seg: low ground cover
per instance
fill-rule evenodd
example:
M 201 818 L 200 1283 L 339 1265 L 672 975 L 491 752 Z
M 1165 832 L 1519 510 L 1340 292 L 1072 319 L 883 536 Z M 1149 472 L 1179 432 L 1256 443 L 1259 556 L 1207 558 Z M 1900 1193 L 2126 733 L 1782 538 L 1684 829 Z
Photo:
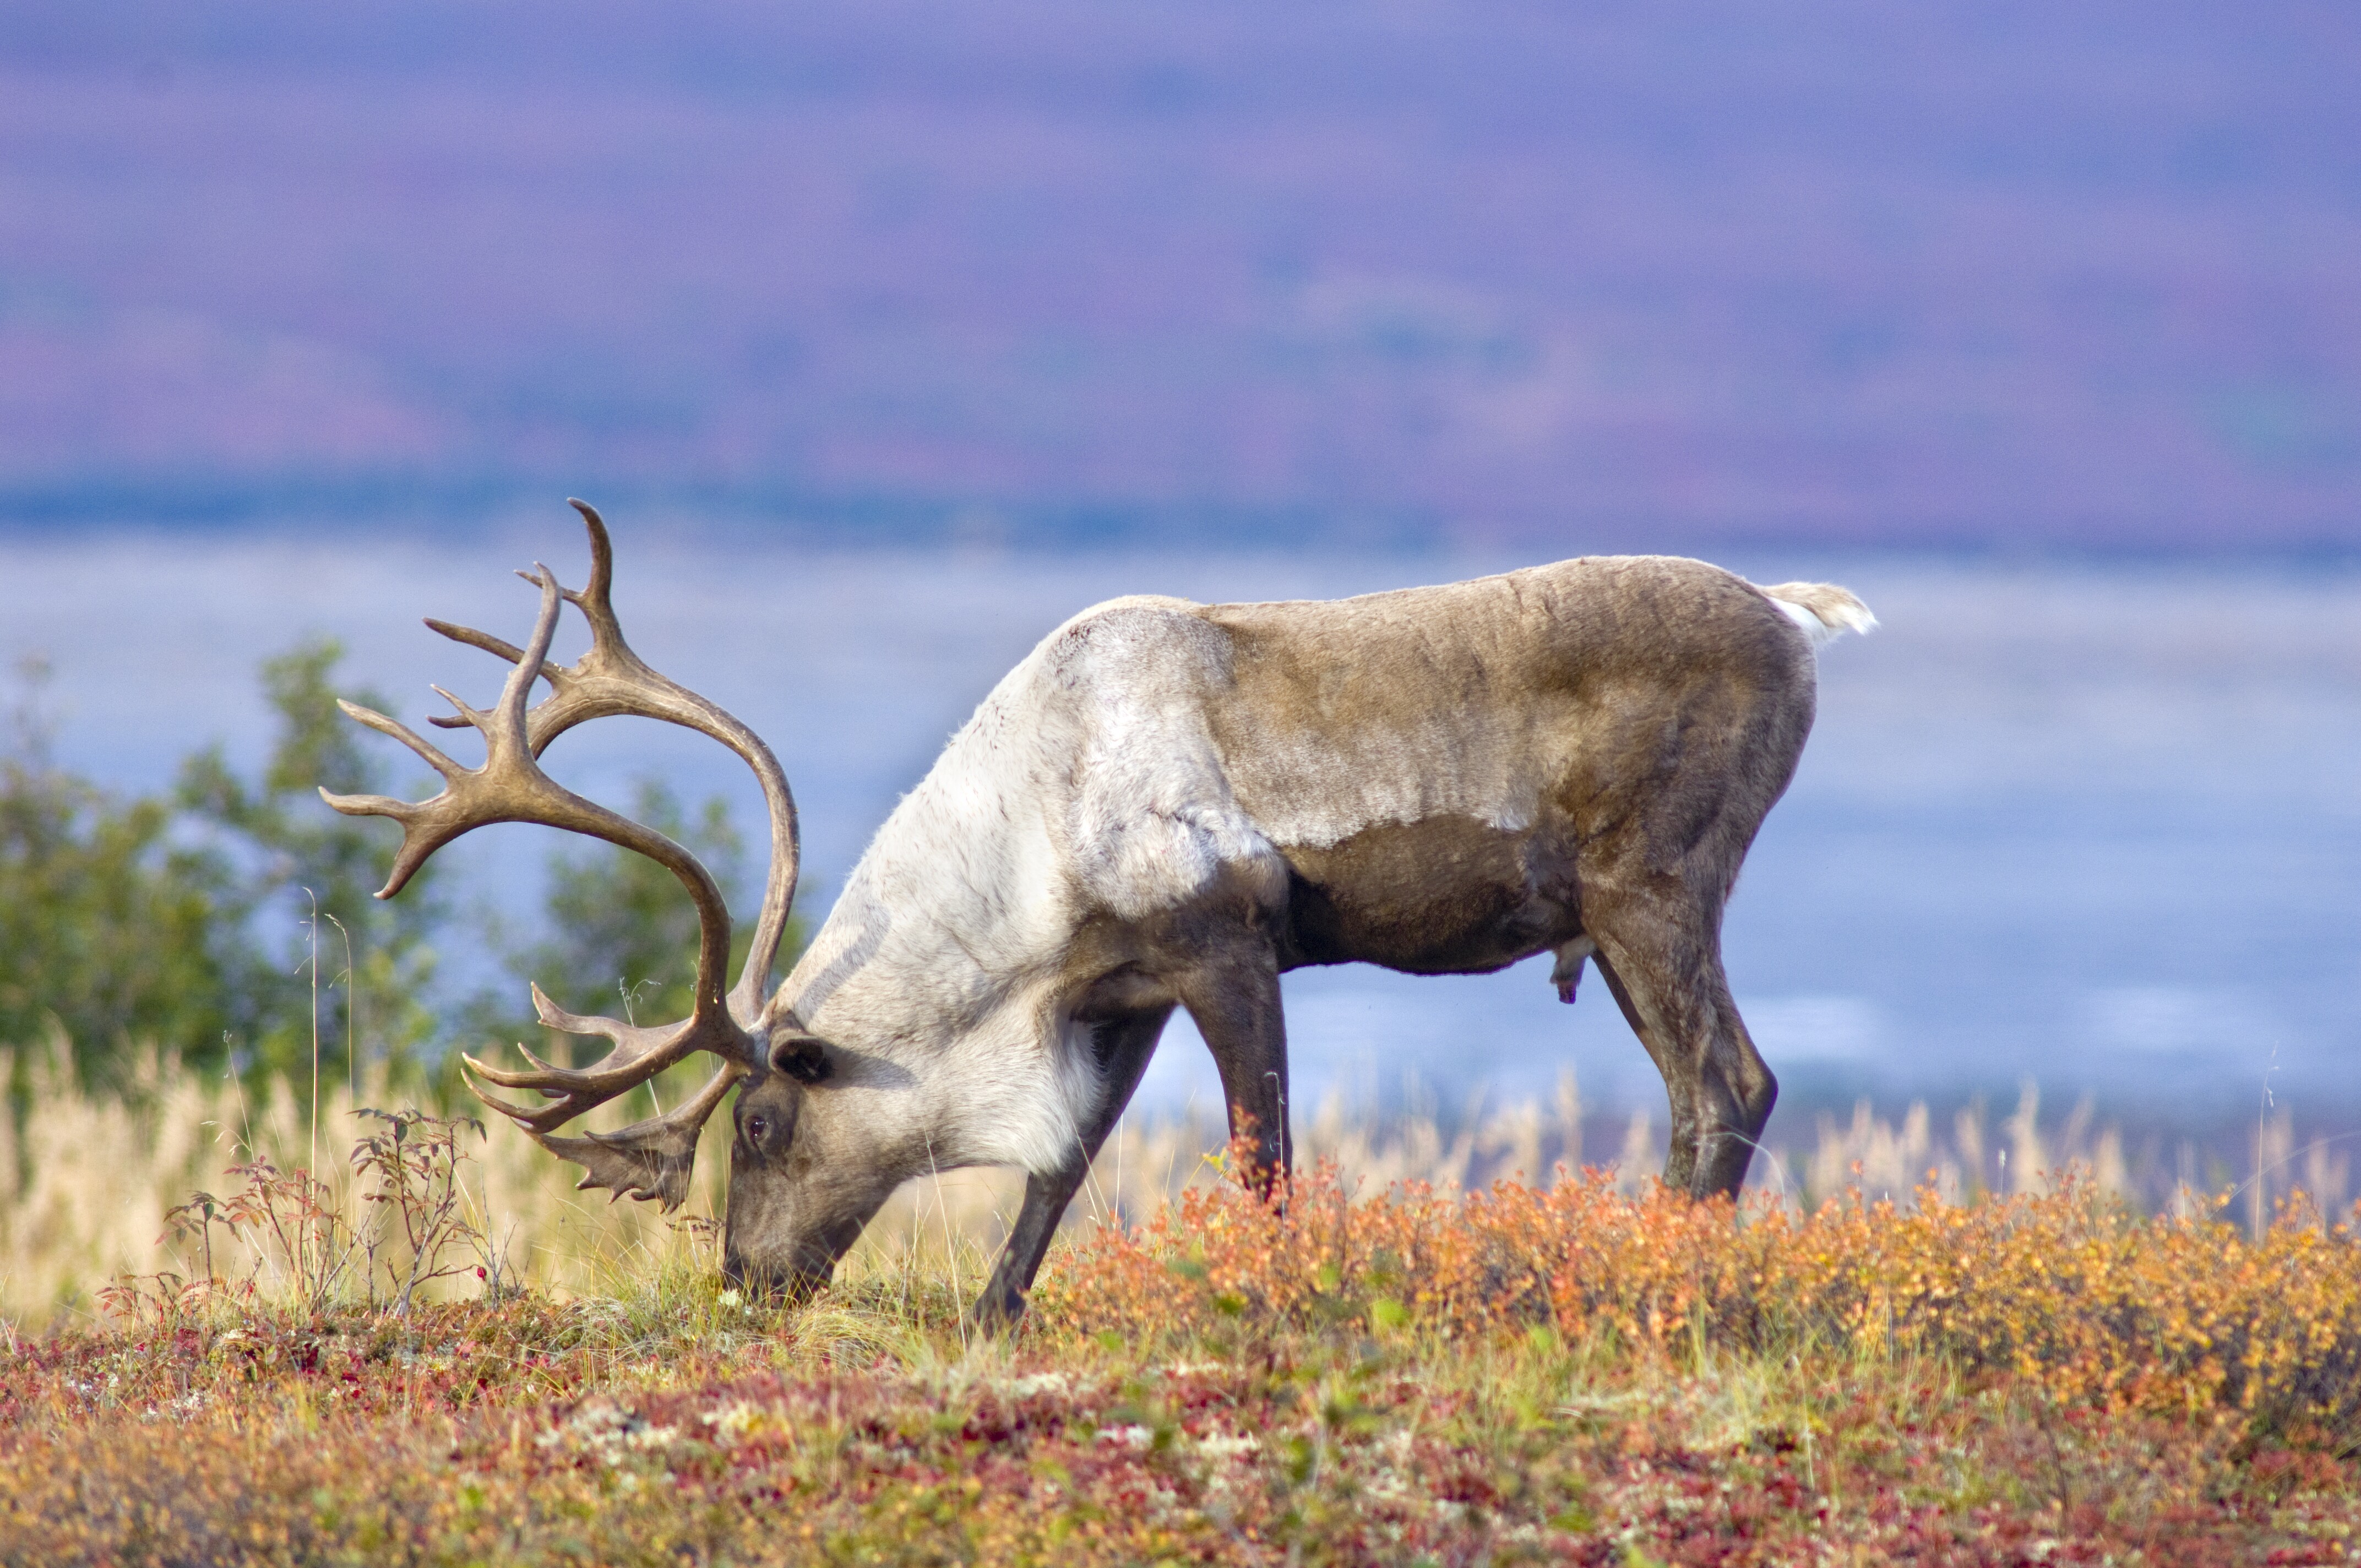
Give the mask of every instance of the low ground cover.
M 363 1308 L 153 1282 L 118 1294 L 106 1321 L 17 1339 L 0 1381 L 0 1561 L 50 1563 L 1248 1563 L 2344 1562 L 2361 1521 L 2352 1460 L 2361 1431 L 2361 1248 L 2297 1202 L 2259 1239 L 2204 1218 L 2144 1218 L 2077 1186 L 1967 1205 L 1834 1202 L 1811 1214 L 1621 1194 L 1598 1177 L 1455 1197 L 1409 1185 L 1366 1192 L 1315 1170 L 1274 1212 L 1227 1184 L 1202 1186 L 1141 1225 L 1086 1226 L 1054 1253 L 1021 1333 L 981 1342 L 962 1329 L 955 1289 L 979 1277 L 975 1255 L 868 1255 L 820 1299 L 789 1310 L 719 1290 L 701 1234 L 682 1234 L 604 1292 Z

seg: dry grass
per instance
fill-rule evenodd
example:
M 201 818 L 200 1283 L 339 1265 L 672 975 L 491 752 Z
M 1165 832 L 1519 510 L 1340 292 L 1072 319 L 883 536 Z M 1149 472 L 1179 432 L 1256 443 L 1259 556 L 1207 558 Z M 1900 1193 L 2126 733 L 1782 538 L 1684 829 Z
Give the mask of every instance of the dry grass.
M 185 1245 L 164 1245 L 170 1211 L 199 1190 L 227 1195 L 230 1168 L 258 1153 L 286 1170 L 310 1169 L 314 1149 L 332 1197 L 352 1208 L 355 1179 L 343 1157 L 363 1128 L 353 1110 L 396 1103 L 382 1084 L 325 1085 L 318 1103 L 288 1083 L 250 1097 L 231 1080 L 207 1080 L 151 1052 L 136 1073 L 132 1101 L 86 1095 L 73 1083 L 62 1038 L 0 1059 L 0 1082 L 21 1071 L 38 1113 L 19 1124 L 0 1116 L 0 1319 L 29 1330 L 93 1314 L 101 1290 L 123 1274 L 195 1273 Z M 2246 1148 L 2125 1157 L 2124 1137 L 2081 1108 L 2046 1124 L 2030 1086 L 2013 1114 L 1996 1121 L 1967 1110 L 1938 1130 L 1923 1105 L 1890 1121 L 1861 1106 L 1848 1122 L 1823 1117 L 1808 1147 L 1768 1146 L 1755 1163 L 1754 1189 L 1804 1212 L 1852 1190 L 1909 1208 L 1922 1184 L 1953 1204 L 1988 1194 L 2045 1193 L 2070 1168 L 2092 1188 L 2155 1213 L 2220 1212 L 2222 1191 L 2240 1180 L 2229 1214 L 2257 1234 L 2271 1202 L 2301 1186 L 2324 1213 L 2341 1213 L 2348 1200 L 2348 1159 L 2332 1146 L 2300 1146 L 2285 1113 L 2261 1124 Z M 1403 1181 L 1472 1192 L 1507 1177 L 1546 1181 L 1552 1170 L 1595 1166 L 1613 1191 L 1641 1195 L 1663 1162 L 1662 1124 L 1646 1113 L 1611 1119 L 1587 1113 L 1570 1075 L 1548 1102 L 1519 1102 L 1477 1115 L 1357 1114 L 1333 1099 L 1297 1124 L 1304 1161 L 1328 1161 L 1347 1186 L 1374 1192 Z M 723 1127 L 708 1127 L 694 1198 L 678 1217 L 572 1189 L 576 1172 L 495 1119 L 483 1139 L 469 1134 L 465 1210 L 512 1277 L 558 1299 L 614 1292 L 618 1281 L 658 1269 L 719 1212 L 727 1159 Z M 1021 1201 L 1021 1177 L 1010 1171 L 951 1171 L 906 1186 L 872 1225 L 847 1266 L 847 1278 L 895 1278 L 929 1269 L 975 1287 Z M 1205 1116 L 1128 1119 L 1104 1149 L 1068 1222 L 1069 1229 L 1118 1216 L 1130 1224 L 1151 1219 L 1183 1192 L 1210 1185 L 1225 1130 Z M 604 1107 L 589 1124 L 613 1127 L 648 1112 L 635 1099 Z
M 399 1103 L 381 1085 L 326 1085 L 317 1103 L 282 1080 L 263 1095 L 248 1095 L 234 1080 L 202 1078 L 151 1052 L 141 1060 L 130 1101 L 85 1094 L 75 1085 L 63 1040 L 52 1040 L 23 1063 L 36 1113 L 18 1122 L 0 1115 L 0 1313 L 27 1328 L 92 1313 L 99 1291 L 118 1276 L 171 1269 L 192 1276 L 185 1247 L 164 1245 L 170 1211 L 201 1190 L 226 1196 L 236 1186 L 228 1170 L 257 1154 L 291 1171 L 313 1168 L 341 1206 L 357 1211 L 346 1153 L 365 1129 L 355 1109 Z M 665 1247 L 671 1227 L 651 1208 L 571 1190 L 576 1170 L 546 1157 L 520 1134 L 494 1126 L 484 1138 L 467 1134 L 472 1157 L 465 1173 L 467 1217 L 500 1248 L 516 1272 L 560 1293 L 592 1288 Z M 631 1114 L 610 1105 L 601 1124 L 619 1124 Z M 17 1067 L 0 1052 L 0 1082 Z M 222 1273 L 252 1259 L 225 1260 Z

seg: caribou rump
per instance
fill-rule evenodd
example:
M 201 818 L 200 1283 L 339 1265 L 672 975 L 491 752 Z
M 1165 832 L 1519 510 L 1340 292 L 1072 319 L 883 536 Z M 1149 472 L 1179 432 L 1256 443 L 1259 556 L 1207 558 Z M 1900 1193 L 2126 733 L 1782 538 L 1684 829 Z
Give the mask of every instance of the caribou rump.
M 1001 681 L 877 833 L 812 942 L 774 992 L 769 979 L 797 881 L 798 844 L 793 796 L 769 748 L 732 716 L 653 671 L 627 644 L 611 606 L 612 548 L 597 511 L 576 501 L 590 532 L 591 577 L 578 593 L 536 565 L 540 610 L 526 646 L 431 620 L 430 628 L 514 663 L 496 706 L 433 720 L 484 735 L 486 762 L 468 769 L 396 721 L 346 703 L 350 716 L 410 745 L 445 782 L 428 802 L 323 795 L 338 811 L 391 817 L 404 830 L 384 897 L 445 842 L 489 821 L 533 821 L 605 839 L 666 865 L 696 901 L 701 931 L 693 1015 L 661 1028 L 570 1014 L 533 992 L 545 1026 L 612 1043 L 593 1067 L 467 1065 L 480 1095 L 598 1186 L 675 1207 L 686 1195 L 699 1131 L 735 1087 L 723 1266 L 732 1281 L 799 1291 L 822 1283 L 895 1187 L 931 1169 L 1011 1164 L 1027 1173 L 1024 1205 L 975 1312 L 987 1322 L 1014 1321 L 1069 1201 L 1134 1090 L 1172 1010 L 1185 1007 L 1213 1053 L 1251 1179 L 1266 1184 L 1290 1161 L 1281 974 L 1299 966 L 1362 960 L 1416 973 L 1486 972 L 1553 950 L 1552 981 L 1567 1001 L 1590 960 L 1664 1078 L 1673 1118 L 1665 1181 L 1699 1196 L 1737 1190 L 1776 1092 L 1723 978 L 1719 923 L 1746 848 L 1791 777 L 1814 717 L 1817 645 L 1875 621 L 1852 594 L 1823 584 L 1759 587 L 1706 563 L 1670 557 L 1586 557 L 1475 580 L 1332 601 L 1219 605 L 1136 596 L 1089 608 L 1057 629 Z M 537 759 L 566 728 L 619 713 L 657 718 L 708 733 L 748 762 L 767 795 L 773 856 L 749 956 L 728 985 L 732 920 L 712 876 L 680 845 L 555 784 Z M 720 1063 L 704 1089 L 673 1111 L 617 1131 L 563 1137 L 555 1129 L 701 1050 Z M 591 648 L 571 666 L 546 658 L 564 604 L 588 621 Z M 540 1091 L 539 1107 L 499 1100 L 481 1086 Z

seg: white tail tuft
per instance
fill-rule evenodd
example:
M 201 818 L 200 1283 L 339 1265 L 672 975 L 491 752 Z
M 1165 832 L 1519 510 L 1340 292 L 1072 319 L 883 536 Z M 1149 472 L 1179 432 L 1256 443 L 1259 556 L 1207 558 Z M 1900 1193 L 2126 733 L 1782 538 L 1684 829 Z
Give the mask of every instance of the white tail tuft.
M 1848 630 L 1864 634 L 1877 627 L 1877 619 L 1861 600 L 1846 589 L 1832 585 L 1796 582 L 1764 587 L 1761 589 L 1806 632 L 1816 651 Z

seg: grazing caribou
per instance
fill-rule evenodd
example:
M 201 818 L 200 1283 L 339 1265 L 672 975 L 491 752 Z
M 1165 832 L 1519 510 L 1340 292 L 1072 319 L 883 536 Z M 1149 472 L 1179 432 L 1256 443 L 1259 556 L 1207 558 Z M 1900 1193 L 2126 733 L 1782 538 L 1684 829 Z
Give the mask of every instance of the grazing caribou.
M 433 630 L 514 663 L 496 706 L 433 720 L 482 732 L 488 758 L 471 770 L 387 717 L 345 703 L 349 716 L 409 745 L 445 781 L 430 801 L 325 795 L 338 811 L 390 817 L 404 830 L 384 897 L 443 844 L 486 822 L 533 821 L 604 839 L 667 866 L 696 900 L 701 935 L 692 1016 L 663 1028 L 569 1014 L 533 991 L 544 1025 L 612 1042 L 597 1066 L 506 1070 L 467 1059 L 477 1080 L 546 1097 L 538 1108 L 483 1097 L 598 1188 L 678 1205 L 703 1124 L 736 1086 L 724 1266 L 731 1281 L 800 1290 L 823 1282 L 896 1186 L 930 1169 L 1013 1164 L 1027 1172 L 1025 1203 L 976 1312 L 1013 1321 L 1062 1213 L 1136 1085 L 1174 1007 L 1188 1009 L 1218 1065 L 1234 1133 L 1251 1141 L 1264 1181 L 1290 1160 L 1280 974 L 1299 966 L 1364 960 L 1414 973 L 1489 972 L 1546 950 L 1566 1000 L 1591 959 L 1666 1081 L 1673 1120 L 1665 1181 L 1700 1196 L 1739 1188 L 1776 1090 L 1734 1006 L 1719 956 L 1722 909 L 1753 834 L 1791 778 L 1814 716 L 1817 644 L 1875 622 L 1853 595 L 1822 584 L 1761 587 L 1693 559 L 1605 556 L 1340 601 L 1220 605 L 1137 596 L 1090 608 L 1054 630 L 1001 682 L 878 832 L 810 946 L 775 993 L 764 994 L 796 883 L 799 847 L 793 798 L 770 749 L 735 718 L 648 667 L 626 643 L 610 604 L 612 550 L 597 511 L 575 501 L 590 531 L 591 577 L 578 593 L 536 565 L 540 612 L 526 646 L 432 620 Z M 750 954 L 726 990 L 732 921 L 712 876 L 684 848 L 553 783 L 536 759 L 567 728 L 609 714 L 652 717 L 705 732 L 745 759 L 766 792 L 773 851 Z M 721 1064 L 700 1092 L 671 1112 L 615 1132 L 561 1137 L 556 1128 L 701 1050 Z M 570 667 L 545 658 L 564 604 L 588 620 L 592 646 Z

